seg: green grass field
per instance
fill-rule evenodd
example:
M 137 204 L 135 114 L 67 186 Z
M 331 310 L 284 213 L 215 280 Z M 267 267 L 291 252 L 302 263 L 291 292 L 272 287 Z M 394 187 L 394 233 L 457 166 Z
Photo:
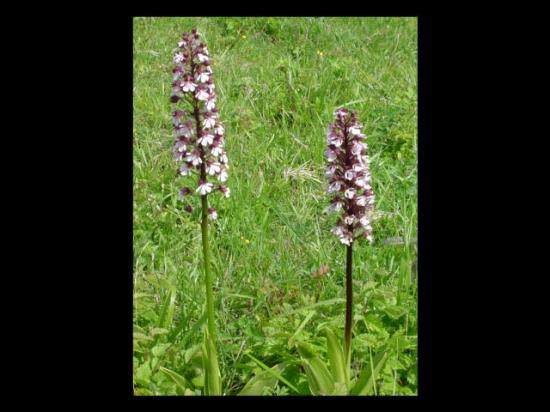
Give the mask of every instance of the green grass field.
M 417 18 L 134 18 L 133 28 L 134 296 L 134 389 L 136 395 L 200 395 L 203 381 L 200 357 L 205 297 L 202 279 L 200 219 L 184 212 L 177 193 L 187 178 L 176 179 L 170 101 L 172 54 L 182 32 L 197 27 L 205 38 L 212 59 L 220 116 L 226 130 L 226 146 L 231 166 L 228 183 L 232 198 L 210 197 L 220 216 L 210 230 L 217 307 L 218 347 L 224 394 L 235 395 L 262 369 L 247 353 L 270 367 L 281 364 L 282 375 L 304 395 L 308 386 L 294 343 L 302 340 L 311 343 L 323 357 L 326 342 L 320 328 L 330 324 L 342 338 L 344 326 L 345 248 L 330 231 L 336 217 L 325 213 L 329 198 L 324 177 L 325 131 L 335 109 L 342 105 L 356 111 L 367 133 L 378 219 L 373 223 L 375 244 L 359 241 L 354 247 L 354 310 L 353 367 L 357 370 L 367 367 L 381 347 L 390 348 L 387 360 L 373 381 L 372 395 L 417 395 L 417 278 L 416 273 L 417 189 Z M 296 395 L 295 391 L 279 380 L 267 377 L 266 395 Z M 330 270 L 322 280 L 311 275 L 323 264 Z M 400 245 L 387 240 L 400 237 Z

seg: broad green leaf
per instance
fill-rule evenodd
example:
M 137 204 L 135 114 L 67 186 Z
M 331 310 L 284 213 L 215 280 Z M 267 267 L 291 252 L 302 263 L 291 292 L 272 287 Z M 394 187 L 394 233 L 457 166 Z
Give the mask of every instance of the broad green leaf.
M 152 372 L 150 367 L 148 363 L 143 364 L 137 368 L 136 373 L 136 382 L 141 384 L 144 385 L 149 385 Z
M 372 364 L 365 367 L 361 373 L 356 384 L 354 386 L 351 391 L 351 395 L 366 395 L 370 394 L 373 387 L 374 381 L 378 375 L 380 370 L 388 356 L 388 351 L 384 347 L 374 358 Z
M 190 382 L 196 387 L 204 387 L 205 385 L 205 375 L 203 374 L 200 375 L 195 377 Z
M 185 393 L 187 389 L 188 385 L 186 379 L 182 376 L 175 372 L 167 368 L 160 366 L 159 370 L 163 372 L 163 373 L 174 381 L 177 387 L 180 391 L 181 393 Z
M 297 346 L 298 351 L 301 357 L 305 359 L 309 359 L 313 358 L 317 356 L 317 352 L 314 347 L 310 344 L 306 342 L 299 342 Z
M 337 340 L 333 332 L 329 328 L 325 328 L 325 332 L 327 340 L 327 352 L 329 360 L 331 370 L 334 381 L 337 382 L 348 383 L 349 377 L 346 376 L 346 364 L 342 348 L 340 344 Z
M 333 378 L 325 364 L 320 358 L 311 358 L 303 361 L 304 365 L 312 393 L 323 395 L 329 395 L 333 394 L 335 388 Z
M 216 349 L 214 344 L 210 338 L 207 332 L 205 333 L 206 365 L 205 371 L 206 375 L 206 383 L 209 396 L 217 396 L 221 395 L 221 379 L 217 357 Z
M 294 390 L 297 394 L 300 391 L 292 384 L 279 373 L 275 370 L 272 368 L 270 368 L 262 362 L 253 356 L 248 353 L 246 353 L 246 355 L 259 365 L 265 371 L 271 374 L 284 383 L 290 388 Z
M 395 320 L 402 316 L 406 313 L 406 311 L 403 307 L 399 306 L 386 306 L 383 310 L 388 316 Z
M 197 344 L 186 350 L 184 356 L 185 363 L 188 363 L 193 357 L 193 356 L 197 354 L 201 348 L 201 344 Z
M 257 374 L 251 379 L 247 383 L 243 389 L 236 396 L 249 396 L 264 395 L 264 389 L 267 388 L 273 389 L 278 381 L 278 377 L 269 371 L 263 370 Z M 273 371 L 277 371 L 279 374 L 285 369 L 285 364 L 281 363 L 271 368 Z
M 166 343 L 162 344 L 159 344 L 152 348 L 151 352 L 155 357 L 159 357 L 165 353 L 166 351 L 171 345 L 170 343 Z

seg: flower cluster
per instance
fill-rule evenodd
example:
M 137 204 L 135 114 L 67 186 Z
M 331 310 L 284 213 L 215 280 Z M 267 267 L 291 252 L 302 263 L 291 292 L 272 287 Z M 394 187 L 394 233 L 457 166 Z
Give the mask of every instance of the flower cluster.
M 224 147 L 224 127 L 220 121 L 216 101 L 215 85 L 212 80 L 212 71 L 208 50 L 205 44 L 201 42 L 199 33 L 194 28 L 191 33 L 183 33 L 182 39 L 178 44 L 174 57 L 174 62 L 172 90 L 170 101 L 175 104 L 181 101 L 187 101 L 191 110 L 182 110 L 176 109 L 173 113 L 173 125 L 176 137 L 174 151 L 176 160 L 182 163 L 177 173 L 182 176 L 190 176 L 194 174 L 198 175 L 198 187 L 194 190 L 188 187 L 180 189 L 180 197 L 186 197 L 197 191 L 203 197 L 214 191 L 219 191 L 227 198 L 230 194 L 230 189 L 223 183 L 227 181 L 228 175 L 228 160 Z M 210 219 L 217 219 L 217 213 L 214 208 L 208 208 L 208 215 Z M 191 213 L 192 207 L 188 204 L 184 209 Z M 208 182 L 209 178 L 216 178 L 216 183 Z
M 356 112 L 350 113 L 346 108 L 340 108 L 334 114 L 337 120 L 327 128 L 327 143 L 328 147 L 325 152 L 328 163 L 326 174 L 329 183 L 328 188 L 328 193 L 336 193 L 330 204 L 329 210 L 333 212 L 341 212 L 342 216 L 337 221 L 337 225 L 332 231 L 340 240 L 344 244 L 349 246 L 355 240 L 362 236 L 373 242 L 371 220 L 374 203 L 374 195 L 371 185 L 371 175 L 369 169 L 370 160 L 367 153 L 368 147 L 365 141 L 366 135 L 362 133 L 362 125 L 358 122 Z

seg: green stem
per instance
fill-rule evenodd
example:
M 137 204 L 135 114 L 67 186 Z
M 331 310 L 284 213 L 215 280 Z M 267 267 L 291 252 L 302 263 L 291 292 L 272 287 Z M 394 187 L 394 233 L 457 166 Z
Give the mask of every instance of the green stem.
M 210 254 L 208 240 L 208 204 L 207 195 L 201 196 L 202 210 L 202 220 L 201 224 L 202 234 L 202 241 L 204 265 L 205 282 L 206 290 L 207 314 L 207 325 L 210 338 L 215 342 L 215 329 L 214 304 L 212 286 L 212 275 L 210 269 Z
M 346 316 L 345 323 L 344 344 L 344 348 L 346 360 L 349 365 L 351 358 L 351 350 L 352 328 L 352 320 L 353 314 L 352 307 L 353 303 L 352 280 L 352 250 L 353 242 L 347 248 L 346 271 Z

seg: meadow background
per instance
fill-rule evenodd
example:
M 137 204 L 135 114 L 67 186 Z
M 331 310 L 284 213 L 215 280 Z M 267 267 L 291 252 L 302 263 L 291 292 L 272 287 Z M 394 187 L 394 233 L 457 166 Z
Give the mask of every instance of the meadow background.
M 231 197 L 211 196 L 209 201 L 218 209 L 219 219 L 210 228 L 215 297 L 217 301 L 218 346 L 224 394 L 238 394 L 252 377 L 259 376 L 265 387 L 262 394 L 291 395 L 297 394 L 282 382 L 262 373 L 262 368 L 248 354 L 270 367 L 279 365 L 282 375 L 303 393 L 309 392 L 296 349 L 297 341 L 308 341 L 323 355 L 326 346 L 321 327 L 330 324 L 342 339 L 344 324 L 345 290 L 345 248 L 330 231 L 336 217 L 325 213 L 329 198 L 326 192 L 324 151 L 326 126 L 333 120 L 333 111 L 342 105 L 356 111 L 367 135 L 378 219 L 373 223 L 375 243 L 358 242 L 354 248 L 354 310 L 353 365 L 356 369 L 368 367 L 381 347 L 389 348 L 389 357 L 376 377 L 372 393 L 378 395 L 417 395 L 417 277 L 416 272 L 417 196 L 417 18 L 138 18 L 133 20 L 133 101 L 134 387 L 135 395 L 200 395 L 203 382 L 200 354 L 204 308 L 199 217 L 186 214 L 177 195 L 186 178 L 176 179 L 176 165 L 173 159 L 170 94 L 173 51 L 183 32 L 197 27 L 204 37 L 211 55 L 221 120 L 225 125 Z M 325 276 L 313 276 L 323 264 L 330 268 Z

